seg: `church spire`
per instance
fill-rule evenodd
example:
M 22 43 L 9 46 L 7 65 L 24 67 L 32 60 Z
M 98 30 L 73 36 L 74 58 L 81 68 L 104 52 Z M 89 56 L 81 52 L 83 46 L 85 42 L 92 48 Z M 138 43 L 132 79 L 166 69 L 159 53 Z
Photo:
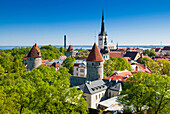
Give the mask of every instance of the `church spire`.
M 105 34 L 104 23 L 104 10 L 102 10 L 102 20 L 101 29 L 101 33 L 99 34 L 104 35 Z

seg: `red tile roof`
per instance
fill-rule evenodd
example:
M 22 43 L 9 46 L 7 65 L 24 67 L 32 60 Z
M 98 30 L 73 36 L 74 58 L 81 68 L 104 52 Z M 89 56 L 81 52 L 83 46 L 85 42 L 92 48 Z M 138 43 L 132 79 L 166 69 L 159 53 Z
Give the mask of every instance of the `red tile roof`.
M 121 57 L 122 59 L 122 53 L 120 52 L 110 52 L 109 54 L 109 58 L 114 57 Z
M 73 46 L 71 45 L 70 45 L 67 51 L 68 52 L 74 52 Z
M 46 65 L 47 62 L 50 62 L 50 60 L 46 59 L 48 60 L 42 60 L 42 65 Z
M 36 58 L 37 57 L 41 57 L 40 51 L 36 43 L 32 48 L 27 57 L 32 57 Z
M 166 46 L 161 50 L 170 50 L 170 46 Z
M 50 66 L 54 66 L 56 68 L 60 66 L 55 62 Z
M 104 61 L 102 56 L 95 42 L 93 46 L 93 47 L 87 59 L 85 60 L 88 61 Z
M 137 73 L 139 71 L 149 73 L 151 73 L 151 70 L 146 66 L 148 65 L 138 63 L 136 64 L 133 63 L 132 65 L 136 65 L 138 69 L 136 72 L 136 70 L 131 72 L 133 74 Z
M 128 77 L 128 76 L 132 76 L 132 73 L 129 71 L 120 71 L 116 72 L 110 76 L 105 79 L 117 80 L 126 81 Z

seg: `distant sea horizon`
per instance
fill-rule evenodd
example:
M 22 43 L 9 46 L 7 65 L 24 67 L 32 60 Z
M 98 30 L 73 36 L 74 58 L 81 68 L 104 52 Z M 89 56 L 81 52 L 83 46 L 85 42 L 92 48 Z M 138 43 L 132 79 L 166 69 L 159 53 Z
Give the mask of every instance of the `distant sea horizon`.
M 144 49 L 159 48 L 163 48 L 165 46 L 170 46 L 170 45 L 120 45 L 117 47 L 122 48 L 139 48 Z M 91 49 L 92 47 L 92 45 L 73 45 L 73 48 L 76 49 Z M 33 47 L 31 46 L 0 46 L 0 50 L 14 49 L 12 48 L 16 47 Z M 53 45 L 51 46 L 56 46 L 57 48 L 61 47 L 65 47 L 62 45 Z M 39 45 L 39 47 L 44 46 L 48 46 L 46 45 Z M 67 45 L 67 49 L 69 46 L 70 45 Z

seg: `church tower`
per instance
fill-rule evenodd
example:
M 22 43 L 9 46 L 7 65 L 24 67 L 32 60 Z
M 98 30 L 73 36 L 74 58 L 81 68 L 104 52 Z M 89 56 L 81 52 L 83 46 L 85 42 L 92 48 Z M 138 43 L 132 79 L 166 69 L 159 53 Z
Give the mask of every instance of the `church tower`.
M 35 44 L 32 48 L 27 57 L 27 69 L 33 70 L 32 69 L 36 68 L 42 64 L 41 58 L 41 54 L 39 49 L 36 43 Z
M 104 46 L 106 48 L 108 44 L 107 43 L 107 35 L 105 31 L 104 22 L 104 11 L 102 11 L 102 17 L 101 30 L 100 34 L 98 36 L 98 45 L 101 51 L 101 49 L 104 49 Z
M 95 42 L 93 46 L 93 47 L 87 59 L 86 58 L 87 64 L 87 81 L 92 81 L 100 79 L 103 79 L 103 61 L 104 61 L 102 56 Z

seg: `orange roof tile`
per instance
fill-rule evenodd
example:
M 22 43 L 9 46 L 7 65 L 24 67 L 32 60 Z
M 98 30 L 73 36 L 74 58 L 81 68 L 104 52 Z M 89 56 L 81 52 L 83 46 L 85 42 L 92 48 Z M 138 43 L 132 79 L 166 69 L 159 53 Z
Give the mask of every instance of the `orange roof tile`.
M 95 42 L 93 46 L 93 47 L 87 59 L 85 60 L 88 61 L 104 61 L 102 56 Z
M 125 71 L 127 72 L 121 72 L 116 75 L 127 75 L 131 76 L 133 74 L 129 71 Z
M 110 52 L 109 54 L 109 58 L 114 57 L 121 57 L 122 59 L 122 53 L 120 52 Z

